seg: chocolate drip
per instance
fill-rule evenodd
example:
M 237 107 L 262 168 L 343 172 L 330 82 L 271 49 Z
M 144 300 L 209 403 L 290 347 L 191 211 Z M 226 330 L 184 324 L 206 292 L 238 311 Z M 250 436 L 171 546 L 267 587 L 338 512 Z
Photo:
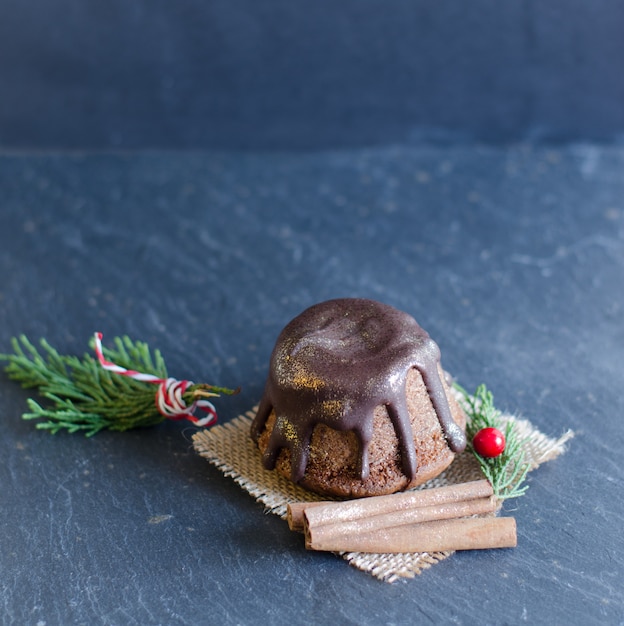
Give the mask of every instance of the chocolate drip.
M 440 354 L 438 346 L 411 316 L 387 305 L 364 299 L 338 299 L 321 303 L 309 308 L 289 323 L 279 336 L 271 357 L 270 370 L 264 393 L 251 429 L 252 437 L 257 441 L 273 409 L 277 417 L 263 459 L 266 469 L 273 469 L 280 449 L 290 449 L 292 481 L 297 482 L 303 478 L 308 460 L 310 439 L 316 425 L 323 424 L 340 431 L 353 431 L 357 436 L 360 448 L 358 473 L 363 481 L 369 474 L 368 447 L 373 435 L 373 418 L 375 407 L 385 405 L 399 441 L 403 471 L 410 480 L 416 475 L 417 461 L 406 397 L 406 384 L 408 371 L 414 367 L 420 372 L 448 445 L 454 453 L 463 450 L 466 444 L 465 435 L 453 420 L 438 369 Z

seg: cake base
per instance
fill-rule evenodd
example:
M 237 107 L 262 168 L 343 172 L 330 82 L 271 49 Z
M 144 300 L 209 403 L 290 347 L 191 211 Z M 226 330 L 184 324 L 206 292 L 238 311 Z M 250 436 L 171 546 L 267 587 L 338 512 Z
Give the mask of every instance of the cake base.
M 309 459 L 303 479 L 299 483 L 302 487 L 323 495 L 351 498 L 389 494 L 417 486 L 438 475 L 448 467 L 455 457 L 447 443 L 420 372 L 414 368 L 408 372 L 406 390 L 407 404 L 417 458 L 417 471 L 411 481 L 403 472 L 398 438 L 385 406 L 375 407 L 373 427 L 374 433 L 369 446 L 370 470 L 368 477 L 363 481 L 358 473 L 359 441 L 352 431 L 338 431 L 319 423 L 313 432 L 309 449 Z M 453 419 L 461 429 L 465 430 L 466 416 L 452 394 L 440 367 L 439 372 L 446 394 Z M 291 477 L 290 451 L 284 447 L 279 454 L 274 468 L 285 477 Z M 266 450 L 271 432 L 275 422 L 275 413 L 272 412 L 258 440 L 258 446 L 262 454 Z

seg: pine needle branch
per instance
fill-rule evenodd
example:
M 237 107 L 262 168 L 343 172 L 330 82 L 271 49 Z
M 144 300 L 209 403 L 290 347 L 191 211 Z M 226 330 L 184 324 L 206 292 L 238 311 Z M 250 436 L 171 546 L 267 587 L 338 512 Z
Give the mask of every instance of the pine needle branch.
M 81 358 L 60 354 L 43 338 L 38 349 L 25 335 L 12 339 L 13 354 L 0 354 L 0 360 L 9 361 L 5 369 L 10 378 L 17 381 L 25 388 L 37 388 L 49 406 L 44 407 L 32 399 L 28 401 L 29 412 L 23 415 L 24 419 L 40 420 L 36 427 L 54 433 L 64 430 L 71 432 L 83 432 L 89 437 L 104 429 L 124 431 L 132 428 L 155 425 L 166 419 L 157 409 L 155 403 L 156 386 L 108 371 L 89 353 Z M 132 340 L 126 336 L 115 338 L 111 349 L 104 348 L 105 358 L 121 366 L 164 379 L 168 377 L 164 361 L 158 349 L 152 352 L 146 343 Z M 198 396 L 232 394 L 236 390 L 200 384 L 189 386 L 182 397 L 190 406 Z
M 522 485 L 531 466 L 525 459 L 525 454 L 523 448 L 525 441 L 518 438 L 514 422 L 502 419 L 500 411 L 495 408 L 492 393 L 483 385 L 479 385 L 473 396 L 455 382 L 455 388 L 459 390 L 462 395 L 463 405 L 468 417 L 466 432 L 469 443 L 469 448 L 476 458 L 486 478 L 492 485 L 495 496 L 501 500 L 519 497 L 527 491 L 529 485 Z M 483 457 L 477 453 L 472 445 L 472 440 L 476 433 L 482 429 L 490 427 L 496 428 L 504 434 L 506 444 L 503 453 L 497 457 L 491 458 Z

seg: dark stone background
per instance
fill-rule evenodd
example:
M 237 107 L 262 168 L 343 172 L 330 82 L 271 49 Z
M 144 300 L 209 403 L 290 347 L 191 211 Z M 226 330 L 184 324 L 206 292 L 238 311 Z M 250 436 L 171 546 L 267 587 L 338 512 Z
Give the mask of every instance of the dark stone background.
M 0 145 L 19 148 L 123 148 L 318 149 L 402 142 L 421 143 L 599 140 L 621 140 L 624 129 L 624 4 L 610 0 L 550 0 L 498 1 L 356 0 L 304 2 L 284 0 L 146 1 L 5 0 L 0 6 Z
M 19 417 L 33 393 L 0 376 L 0 624 L 50 626 L 73 624 L 613 624 L 624 624 L 622 497 L 624 293 L 623 5 L 614 1 L 434 2 L 139 2 L 11 1 L 0 3 L 0 351 L 8 350 L 12 336 L 45 337 L 63 352 L 81 354 L 95 329 L 110 337 L 126 333 L 163 350 L 171 375 L 243 387 L 240 395 L 217 402 L 222 424 L 254 405 L 262 392 L 270 350 L 281 327 L 306 306 L 334 296 L 374 297 L 412 313 L 440 344 L 445 365 L 468 389 L 487 382 L 500 408 L 520 413 L 553 438 L 572 428 L 576 434 L 564 456 L 531 474 L 529 494 L 504 508 L 518 520 L 518 549 L 458 553 L 414 580 L 387 585 L 350 567 L 335 555 L 306 553 L 301 539 L 192 451 L 190 426 L 172 422 L 137 432 L 50 436 Z

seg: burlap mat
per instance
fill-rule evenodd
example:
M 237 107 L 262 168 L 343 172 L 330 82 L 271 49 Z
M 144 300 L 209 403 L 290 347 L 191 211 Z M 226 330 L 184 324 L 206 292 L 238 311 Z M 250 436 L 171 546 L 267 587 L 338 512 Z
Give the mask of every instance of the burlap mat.
M 264 504 L 268 511 L 286 520 L 287 505 L 293 502 L 317 500 L 322 498 L 297 486 L 275 472 L 264 469 L 259 452 L 249 436 L 250 425 L 255 413 L 255 408 L 223 425 L 217 425 L 208 430 L 200 431 L 192 437 L 196 451 L 237 483 L 258 501 Z M 342 557 L 352 565 L 386 582 L 393 582 L 401 578 L 411 578 L 438 562 L 450 556 L 452 552 L 377 554 L 351 552 L 341 553 Z M 565 443 L 574 435 L 570 430 L 557 439 L 549 438 L 537 430 L 529 421 L 504 414 L 502 419 L 515 421 L 519 437 L 526 440 L 526 459 L 534 469 L 544 462 L 554 459 L 565 451 Z M 472 453 L 460 454 L 444 473 L 422 485 L 418 489 L 461 483 L 482 478 L 482 474 Z

